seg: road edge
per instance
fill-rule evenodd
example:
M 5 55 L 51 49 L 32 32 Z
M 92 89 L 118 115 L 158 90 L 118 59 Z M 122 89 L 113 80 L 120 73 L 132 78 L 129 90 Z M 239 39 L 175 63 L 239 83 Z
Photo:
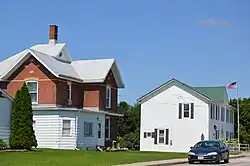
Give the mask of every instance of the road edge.
M 188 163 L 188 161 L 175 161 L 173 162 L 166 163 L 156 164 L 150 164 L 145 166 L 167 166 L 171 165 L 184 164 Z M 246 157 L 247 156 L 242 154 L 240 155 L 233 155 L 228 158 L 233 159 L 234 159 Z

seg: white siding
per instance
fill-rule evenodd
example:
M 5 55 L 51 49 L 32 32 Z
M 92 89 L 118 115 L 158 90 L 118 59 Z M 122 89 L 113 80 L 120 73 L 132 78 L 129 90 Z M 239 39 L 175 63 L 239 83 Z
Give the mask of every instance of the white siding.
M 73 149 L 78 148 L 82 149 L 91 148 L 95 148 L 97 144 L 104 145 L 104 137 L 103 139 L 104 133 L 104 115 L 93 113 L 82 112 L 64 111 L 56 111 L 34 111 L 33 118 L 35 122 L 34 128 L 38 144 L 38 148 L 66 149 Z M 93 137 L 84 137 L 84 121 L 93 123 Z M 66 137 L 62 135 L 63 120 L 71 120 L 71 127 L 70 136 Z M 100 139 L 97 138 L 97 124 L 102 122 L 102 138 Z
M 105 126 L 105 115 L 92 113 L 87 113 L 82 114 L 80 112 L 78 120 L 77 137 L 77 147 L 80 149 L 85 149 L 89 148 L 91 149 L 96 148 L 96 145 L 104 146 L 104 142 Z M 84 122 L 93 122 L 93 137 L 85 137 L 84 134 Z M 98 130 L 97 132 L 98 123 L 101 123 L 101 139 L 98 139 Z
M 140 147 L 140 151 L 158 151 L 187 152 L 197 141 L 201 140 L 201 136 L 203 132 L 205 139 L 208 139 L 208 115 L 208 104 L 196 97 L 197 95 L 191 94 L 176 86 L 172 86 L 159 94 L 155 96 L 141 105 L 141 124 Z M 172 145 L 160 144 L 154 144 L 154 138 L 144 138 L 144 132 L 154 132 L 154 129 L 158 129 L 156 128 L 169 129 L 169 140 L 172 140 Z M 188 102 L 194 103 L 194 119 L 186 118 L 178 119 L 179 109 L 179 103 L 186 103 L 190 103 Z
M 214 103 L 215 105 L 219 105 L 219 120 L 213 119 L 211 119 L 211 107 L 209 110 L 209 138 L 212 139 L 216 139 L 216 132 L 214 128 L 214 126 L 217 126 L 217 130 L 219 131 L 219 139 L 223 139 L 226 140 L 226 132 L 233 132 L 235 136 L 234 129 L 234 120 L 233 123 L 230 123 L 230 115 L 229 118 L 229 122 L 226 121 L 226 115 L 227 111 L 226 110 L 226 106 L 222 103 Z M 221 109 L 222 107 L 225 108 L 224 121 L 221 120 Z M 229 110 L 233 112 L 233 111 L 228 108 L 227 109 Z M 216 116 L 216 109 L 215 112 L 215 118 Z M 230 135 L 229 136 L 230 138 Z
M 0 112 L 0 139 L 4 139 L 2 140 L 7 144 L 9 143 L 10 127 L 11 114 L 12 106 L 12 101 L 11 101 L 8 99 L 4 98 L 0 98 L 0 109 L 1 107 Z

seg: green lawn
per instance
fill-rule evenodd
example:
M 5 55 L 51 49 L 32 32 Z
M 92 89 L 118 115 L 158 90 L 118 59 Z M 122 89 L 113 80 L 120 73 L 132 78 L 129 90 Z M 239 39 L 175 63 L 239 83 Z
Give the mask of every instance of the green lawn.
M 78 151 L 56 150 L 38 150 L 30 152 L 0 152 L 0 166 L 110 166 L 116 164 L 121 164 L 145 161 L 164 160 L 178 158 L 184 158 L 188 155 L 184 153 L 172 153 L 150 152 L 106 152 L 84 151 Z

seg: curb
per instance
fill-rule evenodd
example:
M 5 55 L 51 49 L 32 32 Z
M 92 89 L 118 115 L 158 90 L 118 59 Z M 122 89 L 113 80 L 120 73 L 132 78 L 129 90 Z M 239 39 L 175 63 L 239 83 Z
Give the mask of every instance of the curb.
M 128 164 L 116 165 L 117 166 L 167 166 L 171 165 L 186 164 L 188 163 L 188 160 L 183 159 L 182 161 L 170 161 L 172 160 L 165 161 L 165 164 L 164 161 L 161 163 L 156 163 L 161 161 L 152 161 L 151 163 L 149 162 L 141 162 Z M 235 159 L 245 157 L 247 156 L 243 154 L 240 155 L 233 155 L 228 158 L 233 159 Z
M 163 164 L 165 163 L 159 164 L 148 164 L 144 166 L 167 166 L 172 165 L 185 164 L 189 162 L 187 161 L 174 161 L 176 162 L 171 162 L 167 163 Z M 246 155 L 236 155 L 228 157 L 231 159 L 235 159 L 239 158 L 246 157 Z

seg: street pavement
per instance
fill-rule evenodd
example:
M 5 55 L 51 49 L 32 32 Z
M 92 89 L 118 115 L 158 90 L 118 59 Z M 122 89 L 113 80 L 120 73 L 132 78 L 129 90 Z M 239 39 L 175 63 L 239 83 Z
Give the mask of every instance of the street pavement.
M 242 158 L 232 159 L 231 158 L 230 163 L 226 164 L 222 163 L 219 165 L 224 166 L 250 166 L 250 157 L 246 157 Z M 216 166 L 219 164 L 178 164 L 174 166 L 209 166 L 211 165 Z

